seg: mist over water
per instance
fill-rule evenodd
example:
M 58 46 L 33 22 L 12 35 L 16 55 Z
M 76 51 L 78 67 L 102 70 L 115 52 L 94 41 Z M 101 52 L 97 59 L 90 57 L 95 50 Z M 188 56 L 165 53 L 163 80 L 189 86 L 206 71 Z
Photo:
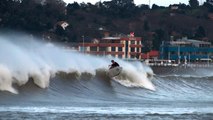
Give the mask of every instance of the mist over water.
M 66 49 L 62 46 L 58 46 L 54 44 L 42 41 L 29 35 L 23 34 L 1 34 L 0 37 L 0 90 L 4 91 L 8 91 L 14 93 L 19 93 L 13 86 L 14 84 L 20 86 L 25 85 L 31 78 L 35 84 L 41 88 L 48 88 L 51 81 L 51 78 L 55 77 L 57 73 L 61 72 L 68 73 L 77 73 L 79 77 L 83 73 L 87 73 L 95 76 L 98 70 L 103 70 L 107 75 L 108 66 L 110 63 L 110 57 L 99 57 L 83 54 L 71 49 Z M 155 87 L 147 77 L 147 73 L 152 74 L 152 70 L 144 66 L 140 62 L 131 63 L 118 59 L 114 59 L 123 67 L 123 71 L 121 76 L 114 80 L 127 87 L 143 87 L 151 90 L 155 90 Z

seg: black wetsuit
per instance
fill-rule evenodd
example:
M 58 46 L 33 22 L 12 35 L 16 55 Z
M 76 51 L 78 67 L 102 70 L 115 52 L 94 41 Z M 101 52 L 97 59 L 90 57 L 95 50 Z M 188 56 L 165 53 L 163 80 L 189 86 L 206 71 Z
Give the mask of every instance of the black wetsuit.
M 110 69 L 116 67 L 120 65 L 116 62 L 114 62 L 113 64 L 112 62 Z

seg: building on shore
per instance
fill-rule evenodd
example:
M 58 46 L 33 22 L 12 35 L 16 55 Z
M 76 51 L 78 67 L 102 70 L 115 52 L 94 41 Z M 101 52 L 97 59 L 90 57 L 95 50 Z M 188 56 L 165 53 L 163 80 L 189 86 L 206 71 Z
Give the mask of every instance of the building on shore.
M 148 59 L 154 59 L 155 60 L 159 58 L 159 51 L 155 50 L 151 50 L 150 52 L 144 53 L 141 54 L 141 57 L 143 60 Z
M 106 36 L 99 40 L 98 39 L 94 39 L 93 41 L 89 43 L 85 43 L 83 39 L 83 43 L 80 43 L 78 47 L 78 49 L 79 51 L 84 53 L 96 55 L 100 56 L 104 56 L 109 55 L 118 58 L 130 60 L 131 59 L 141 59 L 142 45 L 141 41 L 141 37 L 135 37 L 134 34 L 127 36 L 112 37 Z
M 163 59 L 174 60 L 179 62 L 184 61 L 192 62 L 206 60 L 211 60 L 213 57 L 213 47 L 210 42 L 207 42 L 190 39 L 186 38 L 182 38 L 175 41 L 162 42 L 160 49 L 160 59 Z

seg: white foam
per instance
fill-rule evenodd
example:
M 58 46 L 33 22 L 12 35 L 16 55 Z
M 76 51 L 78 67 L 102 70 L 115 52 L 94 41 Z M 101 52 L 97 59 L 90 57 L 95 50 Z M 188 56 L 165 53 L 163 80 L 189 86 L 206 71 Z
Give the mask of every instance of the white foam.
M 18 92 L 12 87 L 12 84 L 24 85 L 28 82 L 29 78 L 33 78 L 35 84 L 42 88 L 46 88 L 49 86 L 50 78 L 55 76 L 58 71 L 68 72 L 76 71 L 80 73 L 85 72 L 90 73 L 94 75 L 96 70 L 100 68 L 109 69 L 107 68 L 110 63 L 110 58 L 106 58 L 96 57 L 79 53 L 73 50 L 69 50 L 62 48 L 50 43 L 40 42 L 41 40 L 32 37 L 27 35 L 20 35 L 14 34 L 16 35 L 6 35 L 8 36 L 2 35 L 0 37 L 0 67 L 1 71 L 0 76 L 0 90 L 4 90 L 16 93 Z M 131 64 L 121 60 L 116 59 L 126 72 L 131 79 L 129 79 L 129 83 L 121 81 L 121 83 L 131 86 L 141 86 L 150 89 L 154 89 L 154 87 L 150 81 L 147 78 L 145 70 L 141 66 Z
M 12 86 L 13 81 L 11 73 L 9 69 L 3 65 L 0 65 L 0 90 L 5 91 L 7 91 L 17 94 L 17 92 Z
M 211 113 L 213 112 L 213 108 L 210 106 L 200 107 L 199 109 L 195 107 L 184 107 L 186 108 L 180 107 L 182 108 L 174 107 L 176 108 L 172 107 L 50 107 L 52 106 L 46 107 L 20 107 L 16 106 L 18 107 L 0 107 L 0 112 L 17 112 L 44 113 L 46 112 L 51 113 L 62 113 L 79 114 L 83 115 L 84 114 L 100 114 L 122 115 L 136 115 L 155 114 L 163 115 L 167 114 L 171 115 L 178 114 L 204 114 Z
M 155 87 L 154 86 L 148 78 L 147 75 L 147 72 L 145 70 L 143 67 L 144 66 L 140 63 L 139 62 L 129 63 L 124 62 L 122 66 L 123 67 L 123 71 L 122 71 L 121 75 L 120 75 L 116 77 L 115 78 L 116 81 L 123 85 L 127 87 L 143 87 L 151 90 L 155 90 Z M 151 73 L 148 73 L 149 74 L 152 74 L 153 72 L 152 73 L 149 71 Z M 121 63 L 123 62 L 121 61 L 120 61 Z

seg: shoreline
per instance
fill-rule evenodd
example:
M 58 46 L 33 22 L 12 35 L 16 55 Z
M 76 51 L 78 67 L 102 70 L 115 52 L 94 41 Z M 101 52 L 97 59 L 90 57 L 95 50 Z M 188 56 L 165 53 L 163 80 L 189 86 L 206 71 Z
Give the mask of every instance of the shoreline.
M 204 76 L 202 75 L 206 76 L 208 73 L 208 71 L 212 71 L 213 69 L 213 64 L 208 64 L 210 65 L 206 64 L 181 64 L 177 66 L 162 66 L 164 65 L 158 66 L 150 66 L 148 65 L 153 71 L 154 74 L 161 75 L 169 75 L 173 74 L 180 75 L 189 75 L 187 74 L 194 75 L 199 75 Z
M 207 68 L 213 68 L 213 63 L 208 63 L 210 64 L 204 63 L 195 63 L 181 64 L 148 64 L 144 63 L 147 65 L 151 67 L 172 67 L 177 68 L 175 67 L 181 68 L 188 67 L 192 67 Z
M 153 66 L 158 67 L 158 66 L 161 67 L 197 67 L 201 68 L 204 67 L 202 68 L 211 67 L 209 68 L 213 67 L 213 63 L 211 59 L 211 61 L 207 61 L 203 62 L 205 61 L 200 61 L 190 62 L 184 61 L 182 62 L 178 61 L 178 62 L 174 60 L 150 60 L 148 59 L 144 61 L 145 64 L 151 67 Z

